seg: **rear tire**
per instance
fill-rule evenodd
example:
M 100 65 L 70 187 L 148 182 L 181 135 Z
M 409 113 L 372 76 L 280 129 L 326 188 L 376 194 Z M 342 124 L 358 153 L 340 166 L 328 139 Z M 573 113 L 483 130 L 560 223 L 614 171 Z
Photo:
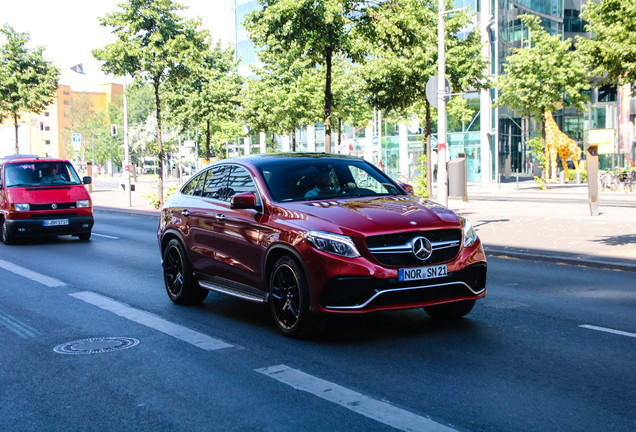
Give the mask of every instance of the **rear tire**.
M 90 240 L 91 236 L 91 232 L 87 232 L 89 233 L 83 233 L 78 235 L 79 239 L 83 241 L 87 241 Z
M 176 239 L 171 239 L 164 250 L 162 267 L 163 265 L 164 282 L 167 293 L 170 299 L 175 303 L 180 305 L 195 304 L 203 302 L 208 295 L 208 291 L 198 286 L 194 277 L 191 265 L 180 242 Z
M 437 320 L 451 320 L 461 318 L 470 312 L 475 304 L 475 300 L 462 300 L 464 301 L 459 301 L 424 307 L 424 309 L 428 315 Z

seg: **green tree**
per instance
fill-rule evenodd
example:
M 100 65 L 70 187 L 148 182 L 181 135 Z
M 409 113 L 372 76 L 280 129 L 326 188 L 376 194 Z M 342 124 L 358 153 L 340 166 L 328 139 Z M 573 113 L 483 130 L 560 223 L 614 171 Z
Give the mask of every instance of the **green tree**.
M 587 22 L 586 31 L 591 33 L 591 38 L 577 37 L 577 48 L 586 56 L 586 63 L 592 67 L 594 74 L 605 82 L 619 85 L 636 82 L 636 2 L 620 0 L 599 0 L 597 1 L 588 1 L 583 8 L 582 18 Z
M 513 54 L 507 57 L 504 67 L 505 74 L 501 75 L 496 84 L 500 94 L 496 101 L 497 105 L 509 107 L 523 116 L 534 116 L 538 122 L 543 122 L 545 111 L 554 111 L 563 106 L 570 106 L 583 111 L 589 99 L 584 91 L 590 87 L 585 68 L 577 52 L 571 50 L 572 39 L 561 40 L 561 36 L 548 34 L 541 26 L 539 16 L 523 15 L 519 17 L 528 29 L 528 41 L 527 46 L 515 49 Z M 542 137 L 545 139 L 545 129 Z
M 248 126 L 254 129 L 275 134 L 290 134 L 292 139 L 292 151 L 296 151 L 296 138 L 295 131 L 299 128 L 314 122 L 320 117 L 320 110 L 316 109 L 316 102 L 320 93 L 317 83 L 320 81 L 319 72 L 312 61 L 306 58 L 298 58 L 294 55 L 287 55 L 283 53 L 276 55 L 266 51 L 261 53 L 262 66 L 252 68 L 259 77 L 250 80 L 244 89 L 242 101 L 242 114 Z
M 204 55 L 200 64 L 194 66 L 188 79 L 172 83 L 168 88 L 168 99 L 173 116 L 186 128 L 197 126 L 202 130 L 205 136 L 205 158 L 209 160 L 213 156 L 213 145 L 218 156 L 220 151 L 220 145 L 235 136 L 230 137 L 223 133 L 228 125 L 236 121 L 238 114 L 239 97 L 242 79 L 238 73 L 238 62 L 234 60 L 234 49 L 230 47 L 222 49 L 220 41 Z M 241 130 L 235 126 L 229 128 L 234 131 Z
M 521 19 L 528 29 L 527 46 L 515 49 L 513 54 L 507 57 L 504 66 L 504 73 L 497 81 L 496 86 L 500 92 L 496 103 L 501 106 L 507 106 L 525 116 L 533 116 L 542 122 L 545 111 L 554 111 L 564 105 L 583 110 L 588 99 L 583 91 L 590 88 L 585 67 L 576 51 L 571 51 L 572 39 L 561 41 L 561 36 L 548 34 L 541 26 L 539 17 L 530 15 L 521 15 Z
M 67 155 L 74 152 L 70 138 L 72 133 L 80 133 L 82 140 L 81 148 L 79 150 L 79 156 L 82 163 L 87 159 L 92 159 L 92 149 L 95 142 L 101 142 L 104 138 L 108 129 L 106 116 L 102 113 L 96 113 L 93 104 L 90 94 L 75 92 L 70 100 L 67 112 L 65 113 L 66 121 L 65 133 L 63 133 Z
M 58 86 L 59 70 L 43 58 L 44 46 L 29 50 L 26 46 L 30 38 L 28 33 L 20 33 L 6 24 L 0 28 L 0 34 L 6 38 L 6 42 L 0 48 L 0 121 L 6 116 L 11 116 L 15 129 L 15 153 L 19 154 L 18 131 L 18 120 L 21 112 L 41 113 L 53 101 Z
M 430 78 L 437 74 L 438 46 L 437 28 L 438 24 L 438 0 L 388 0 L 380 3 L 369 11 L 367 24 L 364 28 L 367 55 L 362 70 L 365 86 L 371 105 L 400 117 L 405 117 L 412 112 L 425 119 L 426 154 L 430 155 L 432 128 L 431 106 L 426 97 L 426 85 Z M 466 31 L 470 26 L 472 15 L 464 10 L 446 14 L 445 23 L 445 60 L 447 77 L 455 93 L 486 87 L 485 71 L 486 62 L 481 55 L 482 44 L 477 29 Z M 431 191 L 433 169 L 427 168 L 429 195 Z M 453 9 L 454 1 L 446 0 L 445 10 Z M 426 162 L 430 164 L 430 156 Z
M 112 32 L 117 38 L 116 42 L 110 44 L 101 49 L 94 50 L 93 55 L 99 60 L 105 61 L 102 68 L 105 72 L 120 76 L 130 75 L 140 82 L 150 83 L 154 91 L 157 123 L 157 152 L 159 163 L 158 197 L 162 206 L 164 201 L 163 186 L 163 163 L 165 152 L 162 141 L 162 93 L 167 83 L 186 79 L 199 64 L 209 45 L 207 32 L 198 30 L 200 20 L 185 20 L 176 13 L 185 8 L 171 0 L 128 0 L 128 2 L 120 4 L 121 10 L 111 13 L 100 19 L 101 25 L 113 28 Z
M 304 58 L 324 67 L 324 113 L 323 117 L 325 128 L 325 152 L 331 152 L 331 141 L 332 135 L 331 114 L 333 101 L 332 84 L 332 64 L 334 56 L 340 55 L 356 61 L 360 54 L 356 47 L 356 27 L 364 13 L 368 2 L 351 0 L 259 0 L 263 8 L 248 15 L 245 25 L 256 45 L 275 54 L 294 55 L 298 58 Z

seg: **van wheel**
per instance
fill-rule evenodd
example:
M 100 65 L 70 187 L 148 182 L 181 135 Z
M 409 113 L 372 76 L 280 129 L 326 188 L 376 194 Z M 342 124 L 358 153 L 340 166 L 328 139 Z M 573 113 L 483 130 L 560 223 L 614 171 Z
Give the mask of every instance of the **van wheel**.
M 15 243 L 15 240 L 13 236 L 9 234 L 7 225 L 6 220 L 3 220 L 1 230 L 1 234 L 2 242 L 6 245 L 10 245 Z
M 90 240 L 91 236 L 91 232 L 87 232 L 89 233 L 83 233 L 78 235 L 78 238 L 83 241 L 87 241 Z

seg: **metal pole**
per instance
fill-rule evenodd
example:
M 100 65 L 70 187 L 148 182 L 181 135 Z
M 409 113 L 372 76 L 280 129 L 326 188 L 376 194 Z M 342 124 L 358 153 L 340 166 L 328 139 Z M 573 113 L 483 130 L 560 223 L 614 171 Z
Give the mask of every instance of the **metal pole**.
M 128 122 L 127 107 L 126 84 L 126 76 L 124 76 L 124 91 L 123 98 L 124 120 L 124 166 L 124 179 L 125 183 L 126 203 L 128 207 L 131 207 L 131 191 L 130 168 L 129 146 L 128 135 Z
M 438 115 L 438 180 L 437 182 L 438 202 L 444 206 L 448 206 L 448 180 L 446 162 L 447 142 L 446 131 L 447 133 L 446 116 L 446 90 L 445 67 L 445 0 L 439 0 L 438 23 Z

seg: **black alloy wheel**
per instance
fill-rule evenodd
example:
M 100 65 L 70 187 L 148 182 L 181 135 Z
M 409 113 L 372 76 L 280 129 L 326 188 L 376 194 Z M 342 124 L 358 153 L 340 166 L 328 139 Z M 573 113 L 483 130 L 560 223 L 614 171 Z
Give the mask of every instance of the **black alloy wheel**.
M 309 310 L 309 291 L 304 272 L 296 261 L 290 257 L 285 256 L 280 258 L 276 263 L 270 277 L 269 289 L 270 295 L 269 303 L 274 320 L 278 328 L 287 336 L 299 336 L 306 333 L 309 328 L 308 320 Z
M 180 242 L 176 239 L 171 239 L 164 250 L 163 259 L 163 267 L 164 281 L 167 293 L 170 298 L 174 303 L 182 305 L 200 303 L 207 297 L 208 291 L 198 286 L 196 283 L 191 266 Z
M 475 300 L 462 300 L 464 301 L 459 301 L 424 307 L 424 309 L 428 315 L 435 319 L 442 320 L 449 320 L 461 318 L 470 312 L 475 304 Z

